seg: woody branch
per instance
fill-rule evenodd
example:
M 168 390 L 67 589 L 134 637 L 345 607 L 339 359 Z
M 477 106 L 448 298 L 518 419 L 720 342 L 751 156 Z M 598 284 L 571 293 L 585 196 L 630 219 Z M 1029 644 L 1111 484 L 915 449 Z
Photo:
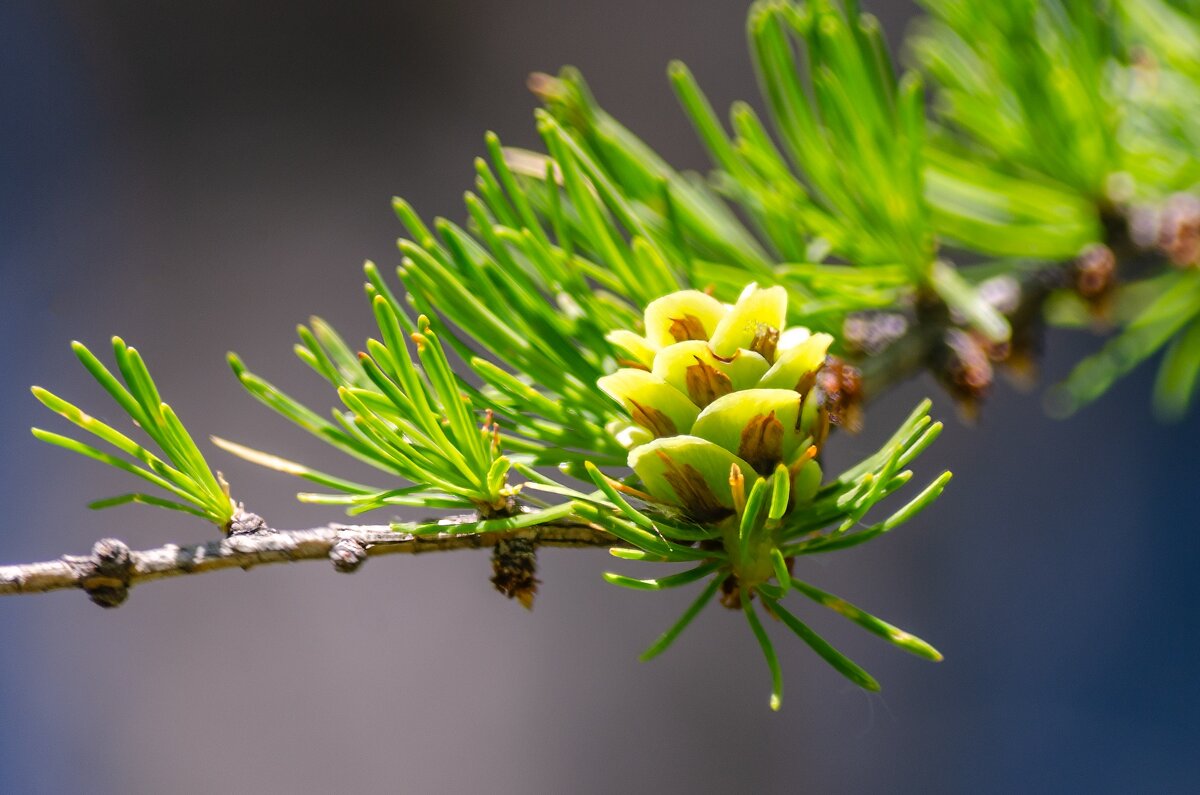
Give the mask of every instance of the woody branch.
M 416 534 L 395 531 L 388 525 L 352 525 L 332 524 L 318 528 L 286 531 L 274 530 L 251 514 L 251 521 L 241 523 L 227 538 L 186 546 L 171 544 L 136 552 L 117 539 L 101 539 L 87 556 L 65 556 L 53 561 L 0 567 L 0 595 L 32 594 L 81 587 L 95 603 L 107 608 L 121 605 L 134 585 L 155 580 L 235 568 L 249 569 L 260 565 L 317 560 L 331 561 L 336 571 L 348 573 L 356 570 L 368 557 L 389 554 L 407 554 L 493 547 L 500 543 L 521 539 L 537 546 L 564 547 L 601 547 L 614 545 L 615 538 L 584 522 L 565 521 L 507 531 L 455 533 L 454 527 L 476 521 L 474 516 L 445 519 L 445 532 Z

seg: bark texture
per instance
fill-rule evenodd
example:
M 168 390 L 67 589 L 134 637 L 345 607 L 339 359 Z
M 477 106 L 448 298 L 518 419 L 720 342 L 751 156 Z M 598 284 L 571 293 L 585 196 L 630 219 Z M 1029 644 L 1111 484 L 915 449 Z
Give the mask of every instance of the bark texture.
M 454 532 L 454 527 L 476 517 L 446 520 L 446 532 L 415 534 L 395 531 L 388 525 L 330 525 L 314 529 L 278 531 L 261 522 L 244 532 L 233 531 L 227 538 L 186 546 L 172 544 L 135 552 L 118 539 L 101 539 L 87 556 L 66 556 L 50 561 L 20 565 L 0 566 L 0 595 L 27 594 L 74 588 L 83 589 L 95 603 L 107 608 L 123 604 L 132 586 L 155 580 L 233 568 L 249 569 L 259 565 L 315 560 L 329 560 L 338 572 L 354 572 L 370 555 L 407 554 L 480 548 L 489 549 L 516 541 L 528 546 L 577 547 L 603 547 L 615 544 L 616 539 L 594 526 L 580 522 L 560 522 L 515 530 L 492 532 Z

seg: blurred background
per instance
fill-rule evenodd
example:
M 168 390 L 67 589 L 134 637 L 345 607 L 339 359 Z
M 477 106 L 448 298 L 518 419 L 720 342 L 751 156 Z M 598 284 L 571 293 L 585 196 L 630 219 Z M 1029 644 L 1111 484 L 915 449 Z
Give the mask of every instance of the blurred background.
M 812 607 L 801 613 L 885 685 L 878 697 L 856 691 L 797 641 L 778 634 L 787 683 L 782 713 L 767 710 L 768 674 L 741 617 L 712 608 L 656 663 L 638 664 L 636 654 L 677 617 L 692 593 L 638 594 L 604 585 L 598 574 L 615 563 L 602 551 L 543 551 L 541 596 L 532 615 L 491 591 L 486 553 L 376 559 L 351 578 L 318 563 L 219 573 L 144 586 L 118 611 L 101 611 L 75 592 L 0 600 L 0 791 L 16 793 L 319 792 L 875 792 L 1194 791 L 1197 785 L 1200 520 L 1200 411 L 1176 427 L 1152 421 L 1147 376 L 1129 378 L 1100 403 L 1068 423 L 1046 419 L 1038 397 L 1000 386 L 977 427 L 963 426 L 932 382 L 911 383 L 871 409 L 863 436 L 835 438 L 830 455 L 843 462 L 870 448 L 926 393 L 949 426 L 917 475 L 953 468 L 957 477 L 935 508 L 884 541 L 801 565 L 803 576 L 928 639 L 947 655 L 942 665 L 925 664 Z M 72 338 L 100 346 L 115 332 L 140 347 L 168 398 L 197 434 L 219 434 L 352 476 L 358 470 L 242 394 L 222 358 L 236 349 L 254 369 L 320 408 L 333 398 L 290 353 L 295 324 L 318 312 L 356 342 L 369 335 L 370 314 L 361 293 L 361 261 L 398 262 L 389 197 L 401 193 L 424 214 L 458 217 L 487 128 L 512 145 L 536 145 L 526 73 L 579 65 L 603 104 L 679 166 L 703 168 L 705 161 L 663 77 L 668 58 L 685 59 L 718 106 L 756 94 L 742 33 L 744 3 L 685 0 L 195 3 L 11 1 L 0 4 L 0 402 L 0 564 L 86 553 L 96 538 L 115 534 L 136 548 L 208 540 L 204 524 L 135 506 L 91 513 L 85 503 L 125 488 L 113 472 L 30 438 L 28 426 L 64 427 L 28 395 L 40 383 L 106 417 L 109 404 L 66 347 Z M 241 498 L 278 527 L 313 526 L 340 516 L 293 502 L 299 483 L 210 452 Z M 1048 337 L 1043 379 L 1059 378 L 1095 341 L 1062 333 Z M 898 43 L 914 6 L 868 1 Z

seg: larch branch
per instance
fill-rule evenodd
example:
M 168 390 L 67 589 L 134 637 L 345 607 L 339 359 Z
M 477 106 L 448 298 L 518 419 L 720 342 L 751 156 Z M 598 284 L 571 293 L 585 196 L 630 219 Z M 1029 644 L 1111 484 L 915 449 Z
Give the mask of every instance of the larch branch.
M 415 534 L 393 530 L 390 525 L 353 525 L 333 524 L 313 529 L 277 531 L 260 522 L 251 532 L 234 532 L 225 538 L 187 546 L 171 544 L 136 552 L 117 539 L 101 539 L 88 556 L 64 556 L 56 560 L 20 565 L 0 566 L 0 595 L 39 593 L 80 587 L 99 605 L 112 608 L 122 603 L 131 587 L 148 581 L 234 568 L 248 569 L 260 565 L 316 560 L 331 561 L 338 572 L 353 572 L 370 556 L 432 552 L 495 547 L 498 542 L 522 539 L 543 547 L 601 547 L 614 545 L 617 539 L 592 525 L 575 521 L 563 521 L 507 531 L 455 533 L 453 527 L 478 518 L 463 517 L 445 520 L 445 532 Z
M 129 588 L 144 582 L 237 567 L 245 570 L 259 565 L 328 559 L 339 572 L 354 572 L 369 556 L 489 548 L 518 541 L 537 546 L 584 548 L 615 546 L 619 541 L 595 525 L 576 520 L 562 520 L 520 529 L 483 532 L 455 532 L 454 528 L 478 522 L 478 516 L 461 516 L 441 520 L 444 532 L 415 534 L 395 530 L 391 525 L 330 525 L 309 530 L 276 531 L 252 513 L 239 516 L 227 538 L 182 547 L 174 544 L 136 552 L 117 539 L 100 539 L 88 556 L 65 556 L 53 561 L 0 567 L 0 596 L 37 593 L 74 588 L 84 589 L 93 601 L 105 607 L 119 606 L 127 597 Z M 944 306 L 918 304 L 905 331 L 876 350 L 853 360 L 862 368 L 862 386 L 867 400 L 928 368 L 945 379 L 956 363 L 943 361 L 946 355 L 958 356 L 946 336 L 962 330 L 962 320 L 952 316 Z M 1014 346 L 1035 346 L 1043 303 L 1052 290 L 1068 285 L 1077 264 L 1062 262 L 996 277 L 986 297 L 1012 323 Z M 1123 222 L 1106 219 L 1109 255 L 1135 271 L 1153 260 L 1148 251 L 1133 243 Z M 968 401 L 983 397 L 960 389 L 957 396 Z M 516 593 L 497 582 L 497 588 L 511 596 Z M 530 566 L 529 583 L 534 583 Z

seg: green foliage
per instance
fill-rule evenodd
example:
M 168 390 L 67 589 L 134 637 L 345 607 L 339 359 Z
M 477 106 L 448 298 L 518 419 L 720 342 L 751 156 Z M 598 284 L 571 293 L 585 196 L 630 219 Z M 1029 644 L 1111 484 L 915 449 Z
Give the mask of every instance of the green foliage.
M 339 486 L 359 510 L 398 504 L 455 507 L 420 488 L 425 485 L 496 511 L 511 492 L 481 492 L 478 485 L 500 477 L 495 462 L 472 453 L 468 423 L 484 420 L 507 459 L 533 465 L 579 466 L 585 459 L 608 463 L 623 460 L 623 450 L 603 428 L 620 415 L 594 383 L 617 363 L 618 351 L 604 338 L 608 330 L 634 321 L 636 299 L 679 283 L 666 258 L 618 195 L 594 190 L 602 175 L 547 117 L 541 127 L 548 144 L 561 158 L 543 161 L 550 174 L 561 174 L 562 189 L 554 177 L 525 190 L 511 171 L 495 136 L 487 138 L 492 162 L 477 162 L 479 194 L 465 197 L 473 232 L 440 218 L 432 231 L 402 199 L 393 202 L 412 239 L 400 240 L 402 263 L 396 271 L 406 290 L 404 306 L 371 262 L 366 267 L 368 296 L 372 301 L 385 343 L 366 343 L 370 355 L 356 355 L 324 322 L 302 330 L 297 355 L 339 390 L 348 411 L 335 411 L 332 423 L 249 372 L 235 356 L 230 361 L 246 388 L 260 400 L 336 448 L 417 484 L 417 489 L 396 494 L 348 483 Z M 408 316 L 411 309 L 442 320 L 429 356 L 398 371 L 404 393 L 420 395 L 413 385 L 429 381 L 430 404 L 446 410 L 454 429 L 453 442 L 437 442 L 434 422 L 422 421 L 423 436 L 435 442 L 421 455 L 402 454 L 403 463 L 379 446 L 389 422 L 400 430 L 400 438 L 389 438 L 392 449 L 407 443 L 407 410 L 388 383 L 386 361 L 410 362 L 401 339 L 404 333 L 431 337 Z M 438 339 L 471 368 L 481 385 L 474 385 L 453 371 Z M 475 463 L 474 486 L 453 473 L 466 474 L 457 457 Z M 278 467 L 314 479 L 312 469 L 285 461 Z M 440 480 L 424 477 L 429 472 L 443 474 Z M 426 462 L 443 462 L 429 470 Z
M 901 264 L 916 280 L 928 279 L 936 248 L 922 191 L 923 95 L 920 79 L 912 72 L 896 79 L 880 25 L 873 17 L 825 0 L 811 3 L 759 2 L 751 9 L 748 24 L 751 49 L 774 126 L 802 179 L 795 177 L 748 105 L 735 106 L 730 119 L 737 136 L 732 142 L 705 135 L 714 159 L 732 177 L 758 170 L 761 183 L 789 194 L 788 217 L 801 219 L 813 235 L 825 241 L 831 252 L 861 266 Z M 672 66 L 672 80 L 686 110 L 700 129 L 717 124 L 688 74 L 680 65 Z M 803 71 L 798 65 L 795 50 L 799 44 L 805 58 Z
M 1121 110 L 1109 92 L 1105 74 L 1112 51 L 1104 9 L 1084 0 L 1015 0 L 1011 2 L 978 4 L 955 0 L 923 0 L 930 17 L 910 41 L 914 55 L 936 82 L 939 117 L 1003 167 L 1047 175 L 1084 197 L 1105 198 L 1108 174 L 1125 169 L 1117 133 Z
M 1002 3 L 970 3 L 959 0 L 922 0 L 930 15 L 910 39 L 910 51 L 934 82 L 941 128 L 930 149 L 929 195 L 944 234 L 984 242 L 981 251 L 1067 260 L 1098 240 L 1126 249 L 1121 237 L 1137 239 L 1137 230 L 1125 231 L 1150 209 L 1162 219 L 1172 193 L 1195 190 L 1200 181 L 1200 128 L 1195 123 L 1200 106 L 1200 25 L 1194 6 L 1163 0 L 1018 0 Z M 1162 415 L 1179 417 L 1194 393 L 1192 321 L 1196 313 L 1189 300 L 1191 275 L 1150 279 L 1151 291 L 1131 286 L 1126 292 L 1158 295 L 1139 312 L 1127 313 L 1127 325 L 1101 352 L 1081 363 L 1053 396 L 1056 409 L 1067 414 L 1099 396 L 1120 376 L 1165 347 L 1169 349 L 1158 378 L 1156 405 Z M 1176 231 L 1159 229 L 1150 237 L 1176 236 Z M 1029 217 L 1032 227 L 1017 221 Z
M 194 514 L 226 529 L 233 516 L 235 506 L 229 495 L 227 485 L 210 469 L 192 438 L 169 405 L 163 402 L 139 352 L 114 336 L 113 349 L 120 380 L 80 342 L 72 342 L 72 348 L 82 364 L 131 420 L 157 445 L 162 457 L 71 403 L 40 387 L 32 387 L 33 395 L 50 409 L 97 438 L 125 457 L 120 457 L 72 438 L 38 428 L 31 431 L 40 440 L 83 455 L 147 481 L 172 496 L 168 498 L 142 493 L 130 493 L 93 502 L 89 507 L 97 509 L 128 503 L 140 503 Z
M 320 318 L 300 327 L 295 352 L 338 396 L 328 414 L 307 407 L 229 356 L 234 373 L 251 395 L 298 427 L 378 471 L 382 486 L 360 483 L 223 439 L 216 443 L 244 459 L 322 486 L 302 501 L 343 506 L 352 514 L 409 506 L 474 512 L 453 531 L 480 534 L 569 521 L 601 529 L 619 541 L 614 557 L 676 566 L 655 579 L 605 574 L 610 583 L 643 591 L 702 584 L 695 602 L 642 656 L 661 654 L 714 597 L 743 613 L 769 664 L 774 708 L 781 704 L 782 676 L 760 607 L 853 683 L 873 691 L 879 684 L 782 604 L 794 591 L 918 657 L 941 659 L 930 645 L 793 575 L 798 560 L 867 543 L 909 521 L 941 495 L 949 472 L 879 519 L 875 508 L 910 482 L 909 465 L 942 431 L 923 402 L 881 450 L 830 480 L 819 459 L 837 406 L 828 351 L 855 356 L 840 340 L 848 317 L 865 312 L 902 313 L 916 325 L 917 358 L 937 361 L 926 348 L 947 332 L 978 346 L 984 365 L 1009 353 L 1010 321 L 1035 322 L 988 300 L 982 274 L 1028 282 L 1036 294 L 1079 277 L 1077 256 L 1110 244 L 1138 280 L 1114 292 L 1057 291 L 1050 319 L 1078 326 L 1113 320 L 1119 333 L 1057 390 L 1058 407 L 1069 412 L 1095 398 L 1137 364 L 1165 348 L 1155 401 L 1165 416 L 1184 412 L 1200 381 L 1200 113 L 1200 10 L 1194 0 L 1016 0 L 1000 3 L 923 0 L 929 14 L 907 47 L 920 71 L 896 71 L 877 20 L 850 0 L 762 0 L 751 7 L 746 30 L 766 112 L 739 101 L 722 121 L 685 65 L 672 62 L 668 79 L 713 163 L 707 176 L 679 172 L 600 106 L 577 71 L 534 76 L 530 85 L 545 105 L 534 117 L 546 153 L 506 148 L 489 133 L 462 224 L 438 217 L 428 224 L 405 200 L 393 200 L 404 230 L 395 282 L 372 262 L 363 269 L 379 336 L 355 348 Z M 124 386 L 78 343 L 81 361 L 161 450 L 166 460 L 42 389 L 38 399 L 138 463 L 41 430 L 34 434 L 153 482 L 173 498 L 134 494 L 102 501 L 96 507 L 134 501 L 187 511 L 227 528 L 235 506 L 157 390 L 136 352 L 117 340 L 115 351 Z M 952 249 L 978 263 L 965 273 L 947 255 Z M 402 529 L 438 533 L 446 527 L 432 520 Z M 936 112 L 926 119 L 925 80 L 930 83 Z M 1050 272 L 1068 276 L 1049 286 L 1033 277 Z
M 1100 4 L 1084 0 L 1019 0 L 1003 3 L 973 4 L 952 0 L 923 0 L 930 14 L 910 39 L 910 50 L 935 84 L 938 119 L 946 126 L 936 138 L 932 155 L 938 182 L 953 181 L 955 171 L 984 186 L 1011 184 L 1017 197 L 1023 195 L 1033 216 L 1056 221 L 1057 232 L 1044 225 L 1010 252 L 1045 256 L 1067 258 L 1104 235 L 1097 221 L 1133 199 L 1156 199 L 1197 184 L 1200 160 L 1187 139 L 1195 134 L 1194 124 L 1180 124 L 1179 114 L 1195 107 L 1197 85 L 1183 86 L 1195 57 L 1184 55 L 1182 41 L 1200 34 L 1196 21 L 1156 0 L 1117 0 Z M 986 204 L 967 189 L 934 191 L 930 196 L 949 218 Z M 1176 26 L 1168 33 L 1162 22 L 1170 14 Z M 1040 187 L 1010 182 L 1016 176 Z M 1166 54 L 1164 64 L 1145 61 Z M 1037 247 L 1022 252 L 1021 244 Z
M 737 509 L 733 516 L 715 525 L 696 524 L 664 510 L 664 506 L 643 494 L 638 508 L 620 492 L 630 493 L 629 487 L 589 466 L 591 477 L 620 515 L 609 514 L 589 505 L 579 510 L 627 544 L 611 551 L 617 558 L 686 565 L 685 569 L 652 579 L 637 579 L 613 573 L 604 575 L 609 583 L 639 590 L 660 590 L 708 580 L 696 601 L 642 656 L 647 660 L 665 651 L 693 619 L 724 588 L 723 602 L 741 606 L 774 674 L 771 707 L 779 708 L 782 686 L 772 646 L 751 602 L 758 597 L 765 608 L 855 684 L 876 691 L 878 684 L 778 604 L 792 589 L 907 651 L 933 661 L 942 659 L 930 645 L 791 575 L 788 560 L 848 548 L 874 539 L 905 523 L 939 497 L 951 474 L 947 472 L 935 479 L 907 503 L 881 520 L 865 523 L 868 513 L 912 480 L 909 464 L 938 437 L 943 426 L 930 420 L 928 400 L 917 407 L 896 433 L 874 454 L 819 488 L 813 496 L 795 496 L 787 466 L 740 486 L 744 499 L 734 499 Z M 698 555 L 693 545 L 699 540 L 704 551 Z
M 925 195 L 925 127 L 921 81 L 915 72 L 896 77 L 877 19 L 829 0 L 804 4 L 774 0 L 753 5 L 748 24 L 751 47 L 772 124 L 784 146 L 782 153 L 751 105 L 736 102 L 730 114 L 730 136 L 686 66 L 675 61 L 668 73 L 682 105 L 715 162 L 710 188 L 673 172 L 641 142 L 598 107 L 577 72 L 565 69 L 558 80 L 542 76 L 533 84 L 552 112 L 577 132 L 632 200 L 642 202 L 657 217 L 655 226 L 674 227 L 689 256 L 705 258 L 740 248 L 755 253 L 748 263 L 744 254 L 723 257 L 751 272 L 739 275 L 727 265 L 699 264 L 693 272 L 729 300 L 722 288 L 740 287 L 747 276 L 786 286 L 804 323 L 835 332 L 848 312 L 890 306 L 930 289 L 990 338 L 1002 342 L 1010 334 L 1005 320 L 945 263 L 938 263 L 935 221 Z M 753 223 L 755 234 L 742 227 L 717 196 L 733 201 Z M 855 264 L 853 270 L 821 263 L 832 256 Z M 762 266 L 760 251 L 781 264 Z M 819 315 L 833 313 L 826 325 Z
M 927 277 L 936 250 L 920 185 L 923 138 L 922 86 L 914 74 L 896 79 L 877 20 L 826 2 L 807 4 L 770 2 L 754 4 L 748 22 L 752 50 L 772 122 L 784 145 L 782 152 L 755 111 L 746 103 L 736 103 L 729 117 L 733 134 L 728 133 L 685 64 L 673 62 L 668 70 L 673 88 L 716 165 L 711 187 L 675 172 L 597 105 L 577 72 L 567 69 L 556 79 L 540 76 L 534 87 L 558 118 L 573 127 L 632 199 L 644 203 L 660 225 L 677 224 L 681 240 L 703 258 L 737 263 L 757 278 L 766 278 L 775 262 L 818 262 L 831 252 L 862 266 L 899 266 L 912 282 Z M 753 222 L 757 238 L 743 227 L 716 195 L 734 201 Z M 796 43 L 804 46 L 805 69 L 797 63 Z
M 1119 309 L 1125 316 L 1122 331 L 1097 352 L 1079 363 L 1065 382 L 1050 394 L 1050 408 L 1058 414 L 1069 415 L 1103 395 L 1115 381 L 1158 352 L 1166 349 L 1155 384 L 1155 408 L 1163 419 L 1179 419 L 1186 413 L 1200 384 L 1200 270 L 1170 272 L 1139 284 L 1137 289 L 1126 290 Z M 1060 323 L 1069 324 L 1087 320 L 1064 306 Z
M 216 440 L 221 447 L 254 462 L 338 490 L 335 494 L 300 494 L 302 502 L 346 505 L 352 514 L 390 506 L 418 506 L 477 509 L 487 515 L 505 510 L 513 493 L 508 483 L 510 459 L 501 453 L 501 439 L 495 417 L 480 407 L 483 397 L 454 373 L 438 335 L 423 315 L 414 324 L 385 295 L 368 285 L 382 342 L 373 339 L 366 341 L 367 352 L 355 354 L 326 323 L 315 318 L 310 329 L 301 326 L 297 355 L 335 388 L 344 408 L 332 411 L 332 421 L 323 418 L 248 370 L 235 355 L 229 358 L 234 371 L 248 391 L 265 404 L 339 450 L 414 485 L 383 489 L 358 484 L 224 440 Z M 406 340 L 405 327 L 417 354 L 415 361 Z

